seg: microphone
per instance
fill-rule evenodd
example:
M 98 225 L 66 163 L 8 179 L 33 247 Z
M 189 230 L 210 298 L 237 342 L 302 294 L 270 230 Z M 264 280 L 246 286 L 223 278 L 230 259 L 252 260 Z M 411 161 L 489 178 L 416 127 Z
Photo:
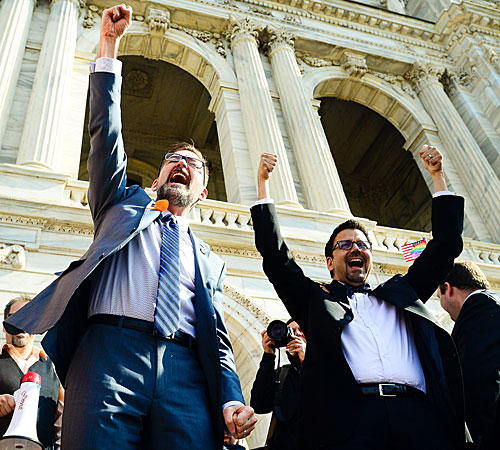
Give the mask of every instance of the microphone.
M 37 421 L 39 397 L 41 388 L 41 377 L 38 373 L 32 372 L 28 372 L 23 377 L 20 388 L 13 393 L 16 404 L 10 424 L 4 435 L 0 440 L 0 450 L 42 450 L 43 446 L 38 439 L 36 428 Z

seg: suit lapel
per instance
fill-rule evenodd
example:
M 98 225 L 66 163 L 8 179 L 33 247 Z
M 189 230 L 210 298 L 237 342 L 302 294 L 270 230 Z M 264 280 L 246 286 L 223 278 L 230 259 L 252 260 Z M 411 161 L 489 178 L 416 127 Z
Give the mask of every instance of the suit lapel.
M 157 210 L 152 209 L 155 203 L 156 202 L 152 201 L 145 207 L 144 212 L 140 220 L 139 224 L 135 233 L 136 234 L 148 227 L 156 218 L 160 216 L 161 212 Z

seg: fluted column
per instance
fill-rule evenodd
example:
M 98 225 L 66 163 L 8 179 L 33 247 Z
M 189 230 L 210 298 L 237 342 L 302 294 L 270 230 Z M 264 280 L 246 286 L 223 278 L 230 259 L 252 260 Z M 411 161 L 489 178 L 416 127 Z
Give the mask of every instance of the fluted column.
M 258 32 L 250 19 L 246 18 L 238 21 L 231 19 L 232 31 L 230 36 L 234 62 L 238 81 L 244 125 L 253 166 L 256 173 L 261 152 L 275 153 L 278 157 L 278 166 L 271 185 L 271 193 L 278 203 L 300 207 L 283 140 L 259 53 L 257 40 Z
M 489 239 L 498 240 L 498 230 L 500 230 L 500 183 L 481 150 L 445 92 L 439 79 L 444 71 L 429 64 L 423 64 L 417 63 L 407 75 L 415 85 L 419 99 L 432 118 L 438 129 L 439 134 L 445 143 L 448 156 L 468 192 L 459 193 L 467 197 L 473 204 L 490 236 L 485 236 L 479 223 L 474 227 L 480 239 Z M 469 217 L 473 223 L 475 218 Z
M 77 0 L 53 0 L 51 4 L 51 10 L 48 23 L 43 42 L 25 122 L 17 162 L 53 170 L 57 169 L 62 145 L 62 132 L 70 91 L 70 85 L 73 68 L 77 34 L 78 6 Z
M 320 211 L 338 211 L 349 212 L 349 206 L 325 135 L 312 107 L 311 100 L 306 93 L 299 68 L 296 60 L 293 45 L 293 36 L 283 28 L 279 29 L 269 29 L 270 37 L 268 48 L 273 74 L 279 94 L 288 133 L 300 173 L 302 186 L 310 208 Z
M 500 136 L 493 127 L 488 116 L 480 112 L 474 95 L 470 92 L 471 82 L 469 74 L 463 72 L 461 73 L 449 73 L 445 83 L 445 90 L 450 98 L 456 109 L 467 125 L 476 142 L 477 142 L 496 175 L 500 180 Z
M 1 146 L 19 73 L 34 8 L 34 0 L 3 0 L 0 11 L 0 119 L 0 148 Z

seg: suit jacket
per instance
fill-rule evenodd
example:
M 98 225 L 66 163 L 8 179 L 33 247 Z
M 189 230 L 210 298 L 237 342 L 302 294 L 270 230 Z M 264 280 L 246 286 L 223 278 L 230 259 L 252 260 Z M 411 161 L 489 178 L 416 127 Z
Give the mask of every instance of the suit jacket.
M 308 346 L 303 366 L 301 396 L 301 411 L 303 415 L 303 448 L 318 448 L 322 445 L 334 445 L 348 440 L 357 423 L 361 399 L 360 389 L 344 356 L 341 344 L 342 329 L 354 318 L 344 285 L 335 281 L 328 286 L 329 294 L 319 284 L 306 277 L 294 260 L 281 236 L 274 205 L 255 205 L 251 210 L 257 248 L 262 255 L 264 271 L 291 315 L 299 324 L 307 338 Z M 452 267 L 454 259 L 462 251 L 463 198 L 456 196 L 443 196 L 433 199 L 433 239 L 405 275 L 397 275 L 375 288 L 373 295 L 405 310 L 415 336 L 416 344 L 425 374 L 427 394 L 435 406 L 443 425 L 458 448 L 465 439 L 462 382 L 458 358 L 451 337 L 439 324 L 424 303 L 433 293 Z
M 500 298 L 492 292 L 485 291 L 470 296 L 463 305 L 452 332 L 452 336 L 455 341 L 462 366 L 465 390 L 465 407 L 466 421 L 474 441 L 479 449 L 500 449 L 500 302 Z
M 110 73 L 91 73 L 90 80 L 90 115 L 89 130 L 91 138 L 91 148 L 88 159 L 89 181 L 88 199 L 94 223 L 94 240 L 86 253 L 78 261 L 73 261 L 61 275 L 20 311 L 9 317 L 4 323 L 6 330 L 13 334 L 22 330 L 35 334 L 48 333 L 41 343 L 53 361 L 60 379 L 64 386 L 68 368 L 75 350 L 87 326 L 90 278 L 97 265 L 111 254 L 118 251 L 159 216 L 160 212 L 147 208 L 153 204 L 145 191 L 138 186 L 126 187 L 126 158 L 121 133 L 121 113 L 120 109 L 121 77 Z M 222 406 L 226 401 L 236 400 L 244 402 L 235 366 L 230 339 L 223 320 L 222 302 L 223 296 L 222 284 L 225 273 L 225 266 L 222 260 L 210 251 L 208 246 L 191 233 L 195 260 L 195 302 L 197 341 L 197 353 L 208 384 L 210 407 L 217 429 L 216 436 L 222 437 L 223 427 Z

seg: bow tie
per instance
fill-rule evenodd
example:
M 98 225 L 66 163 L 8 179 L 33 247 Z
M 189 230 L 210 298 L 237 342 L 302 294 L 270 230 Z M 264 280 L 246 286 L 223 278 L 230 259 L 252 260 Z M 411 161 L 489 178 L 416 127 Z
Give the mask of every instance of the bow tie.
M 345 285 L 346 289 L 346 292 L 348 297 L 352 297 L 354 293 L 358 292 L 359 293 L 364 293 L 368 294 L 372 293 L 372 291 L 369 284 L 367 283 L 361 286 L 357 286 Z

